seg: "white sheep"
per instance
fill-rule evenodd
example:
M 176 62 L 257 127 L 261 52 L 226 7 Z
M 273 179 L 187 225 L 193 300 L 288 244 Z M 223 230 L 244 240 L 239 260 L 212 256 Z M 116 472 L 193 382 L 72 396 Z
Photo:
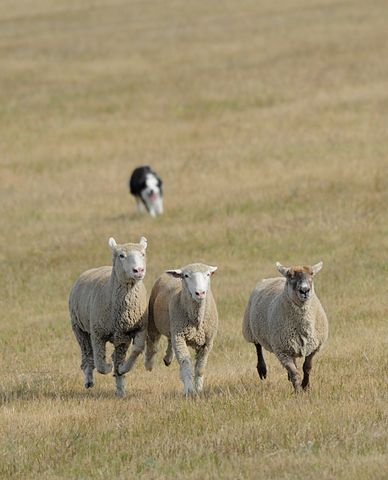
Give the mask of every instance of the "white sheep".
M 149 304 L 149 321 L 147 329 L 145 364 L 146 370 L 152 370 L 161 334 L 168 338 L 168 346 L 164 361 L 167 367 L 171 363 L 175 354 L 180 367 L 180 374 L 184 387 L 184 395 L 200 393 L 203 388 L 204 372 L 217 330 L 218 324 L 218 317 L 216 305 L 210 287 L 210 278 L 218 268 L 197 263 L 175 270 L 168 270 L 157 279 L 151 292 Z M 188 346 L 192 347 L 196 353 L 194 380 L 193 385 L 193 369 Z
M 313 358 L 328 338 L 328 321 L 324 310 L 317 296 L 314 291 L 313 278 L 322 268 L 322 261 L 313 266 L 295 266 L 287 268 L 278 263 L 276 265 L 277 269 L 285 278 L 280 277 L 263 280 L 257 284 L 250 297 L 245 313 L 243 323 L 243 335 L 246 340 L 255 344 L 258 359 L 257 368 L 260 378 L 265 380 L 267 371 L 262 351 L 262 347 L 275 354 L 280 362 L 287 370 L 289 379 L 292 383 L 296 392 L 308 387 Z M 304 375 L 302 381 L 297 369 L 296 360 L 300 357 L 305 357 L 303 368 Z
M 83 273 L 74 284 L 71 290 L 69 300 L 69 308 L 72 328 L 81 349 L 81 367 L 85 376 L 85 388 L 93 387 L 93 370 L 96 366 L 98 372 L 104 374 L 110 373 L 113 365 L 106 362 L 106 342 L 111 342 L 114 346 L 112 357 L 116 382 L 116 395 L 121 396 L 125 395 L 123 374 L 129 371 L 133 366 L 138 356 L 144 350 L 147 320 L 147 309 L 146 292 L 143 280 L 146 270 L 146 255 L 147 241 L 145 237 L 141 237 L 139 244 L 129 243 L 120 245 L 111 237 L 108 242 L 113 254 L 113 267 L 108 266 L 92 269 Z M 127 350 L 133 339 L 133 346 L 128 360 L 124 363 Z

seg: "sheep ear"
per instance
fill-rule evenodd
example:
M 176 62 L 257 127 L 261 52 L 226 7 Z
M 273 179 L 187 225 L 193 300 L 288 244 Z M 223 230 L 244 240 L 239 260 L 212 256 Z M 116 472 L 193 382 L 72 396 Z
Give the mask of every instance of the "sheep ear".
M 317 274 L 322 268 L 323 267 L 323 263 L 321 260 L 320 262 L 316 264 L 311 267 L 312 269 L 313 275 Z
M 182 278 L 182 270 L 180 269 L 173 269 L 169 270 L 167 270 L 164 272 L 176 278 Z
M 210 275 L 212 275 L 217 271 L 218 267 L 216 266 L 209 266 L 209 271 Z
M 112 237 L 110 237 L 108 241 L 108 244 L 112 251 L 114 252 L 117 246 L 117 244 L 114 238 Z
M 289 272 L 289 268 L 288 268 L 284 266 L 278 262 L 276 262 L 276 267 L 279 272 L 285 277 L 287 277 Z
M 146 237 L 142 236 L 139 241 L 140 246 L 145 250 L 147 249 L 147 241 Z

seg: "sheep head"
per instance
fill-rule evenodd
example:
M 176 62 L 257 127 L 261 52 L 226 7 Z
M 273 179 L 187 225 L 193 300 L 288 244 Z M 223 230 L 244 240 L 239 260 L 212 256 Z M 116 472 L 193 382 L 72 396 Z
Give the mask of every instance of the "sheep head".
M 210 279 L 217 269 L 216 267 L 198 263 L 188 265 L 180 269 L 171 270 L 167 270 L 166 273 L 176 278 L 180 278 L 182 281 L 182 286 L 190 295 L 193 300 L 199 303 L 205 300 L 210 287 Z
M 143 280 L 146 272 L 146 256 L 147 240 L 145 237 L 141 237 L 138 243 L 117 244 L 114 238 L 112 236 L 108 242 L 109 246 L 113 253 L 113 267 L 118 278 L 125 283 L 133 281 L 135 282 Z
M 313 278 L 321 269 L 323 265 L 323 261 L 311 266 L 296 266 L 286 267 L 277 262 L 276 265 L 277 269 L 286 279 L 286 285 L 285 287 L 288 295 L 296 304 L 303 304 L 311 298 L 314 294 L 314 289 Z

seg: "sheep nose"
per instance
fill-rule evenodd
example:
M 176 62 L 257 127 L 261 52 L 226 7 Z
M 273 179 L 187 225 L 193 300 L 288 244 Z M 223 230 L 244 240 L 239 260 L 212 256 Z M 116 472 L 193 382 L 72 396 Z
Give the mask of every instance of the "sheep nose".
M 138 268 L 133 268 L 133 272 L 136 273 L 144 273 L 144 268 L 140 267 L 136 267 Z
M 306 294 L 310 292 L 310 287 L 306 286 L 301 286 L 299 290 L 302 294 Z
M 205 291 L 195 291 L 196 296 L 200 298 L 204 298 L 206 293 Z

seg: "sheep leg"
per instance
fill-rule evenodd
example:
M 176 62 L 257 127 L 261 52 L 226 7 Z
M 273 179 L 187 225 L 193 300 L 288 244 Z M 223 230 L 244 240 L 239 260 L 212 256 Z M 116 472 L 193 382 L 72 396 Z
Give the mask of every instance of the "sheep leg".
M 296 369 L 297 369 L 297 365 L 296 360 L 293 356 L 293 361 Z M 288 379 L 291 383 L 291 376 L 289 372 L 288 373 Z
M 204 371 L 207 364 L 209 354 L 213 345 L 206 345 L 199 348 L 196 352 L 195 375 L 194 374 L 195 388 L 197 393 L 200 393 L 203 389 L 204 375 Z
M 158 350 L 158 346 L 161 335 L 157 329 L 154 323 L 152 313 L 152 309 L 150 308 L 149 312 L 148 326 L 148 330 L 146 336 L 146 343 L 145 362 L 144 362 L 146 370 L 150 371 L 154 368 L 155 356 Z
M 72 322 L 72 328 L 76 338 L 79 344 L 81 352 L 81 368 L 84 373 L 84 382 L 85 388 L 90 388 L 94 386 L 93 377 L 94 362 L 93 359 L 93 351 L 89 333 L 84 331 L 76 324 Z
M 114 351 L 112 355 L 112 359 L 114 364 L 114 373 L 116 385 L 116 395 L 120 397 L 126 396 L 125 395 L 124 378 L 120 372 L 120 367 L 121 363 L 125 360 L 126 353 L 128 349 L 129 343 L 122 343 L 115 346 Z
M 172 346 L 171 338 L 168 338 L 168 344 L 165 355 L 163 359 L 165 365 L 168 366 L 170 365 L 174 357 L 174 352 Z
M 112 370 L 112 364 L 106 362 L 106 341 L 95 335 L 91 333 L 91 341 L 93 349 L 94 362 L 98 372 L 102 374 L 109 374 Z
M 120 375 L 124 374 L 130 371 L 133 367 L 136 361 L 138 356 L 143 352 L 145 344 L 146 330 L 142 330 L 136 334 L 134 338 L 132 347 L 131 352 L 126 362 L 119 365 L 118 367 L 118 371 Z
M 280 362 L 286 369 L 288 373 L 288 375 L 294 387 L 295 392 L 297 393 L 301 391 L 301 380 L 300 375 L 297 370 L 295 363 L 294 358 L 285 354 L 277 354 L 277 357 Z
M 255 344 L 257 354 L 257 358 L 258 362 L 257 365 L 257 369 L 260 379 L 265 379 L 267 374 L 267 369 L 262 350 L 262 346 L 258 343 Z
M 303 364 L 303 370 L 304 374 L 302 382 L 302 387 L 303 389 L 307 389 L 309 385 L 309 378 L 310 372 L 312 368 L 312 360 L 316 353 L 316 351 L 315 351 L 308 356 L 307 355 Z
M 192 364 L 189 351 L 187 347 L 186 343 L 183 337 L 179 336 L 173 336 L 172 341 L 174 352 L 180 367 L 180 376 L 184 386 L 184 395 L 186 396 L 196 393 L 193 384 L 193 371 Z

